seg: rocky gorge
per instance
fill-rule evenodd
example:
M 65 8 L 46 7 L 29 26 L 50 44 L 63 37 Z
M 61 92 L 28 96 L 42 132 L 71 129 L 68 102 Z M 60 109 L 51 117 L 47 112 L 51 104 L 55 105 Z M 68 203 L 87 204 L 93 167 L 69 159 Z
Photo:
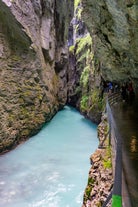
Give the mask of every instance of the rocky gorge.
M 2 153 L 11 149 L 37 132 L 42 127 L 44 123 L 50 120 L 55 114 L 59 110 L 67 103 L 74 106 L 80 110 L 83 114 L 94 122 L 100 124 L 98 128 L 99 142 L 107 135 L 106 144 L 106 149 L 98 149 L 96 153 L 91 156 L 92 166 L 89 173 L 88 184 L 85 191 L 83 207 L 86 206 L 101 206 L 110 192 L 113 184 L 113 179 L 111 161 L 111 153 L 108 144 L 108 127 L 107 120 L 101 118 L 105 105 L 105 101 L 102 95 L 102 80 L 115 82 L 121 85 L 125 81 L 132 80 L 135 90 L 137 90 L 138 70 L 138 5 L 136 0 L 109 0 L 105 1 L 87 0 L 65 0 L 61 1 L 53 0 L 28 0 L 24 1 L 20 0 L 2 0 L 0 4 L 0 86 L 0 152 Z
M 138 67 L 138 61 L 137 57 L 138 53 L 138 9 L 137 2 L 134 0 L 125 1 L 121 0 L 117 1 L 101 1 L 99 2 L 91 0 L 76 1 L 80 7 L 76 7 L 75 13 L 77 20 L 73 26 L 76 40 L 74 40 L 74 47 L 70 47 L 70 57 L 72 60 L 70 63 L 75 61 L 75 70 L 71 69 L 76 76 L 75 82 L 71 76 L 70 72 L 70 81 L 71 91 L 69 87 L 69 101 L 72 105 L 77 98 L 77 105 L 89 118 L 95 122 L 99 123 L 103 108 L 103 100 L 101 92 L 103 86 L 102 85 L 103 80 L 106 81 L 110 81 L 121 86 L 125 82 L 132 80 L 135 89 L 137 92 L 138 86 L 137 82 L 138 74 L 137 75 Z M 81 26 L 85 24 L 85 30 Z
M 68 25 L 71 19 L 73 10 L 73 1 L 64 2 L 64 4 L 53 1 L 22 1 L 10 1 L 0 2 L 0 17 L 1 21 L 0 28 L 0 58 L 1 62 L 0 69 L 1 73 L 0 80 L 0 112 L 1 110 L 0 119 L 0 152 L 8 150 L 15 146 L 19 143 L 37 132 L 45 122 L 50 120 L 56 112 L 64 106 L 66 102 L 67 96 L 66 71 L 67 67 L 67 37 Z

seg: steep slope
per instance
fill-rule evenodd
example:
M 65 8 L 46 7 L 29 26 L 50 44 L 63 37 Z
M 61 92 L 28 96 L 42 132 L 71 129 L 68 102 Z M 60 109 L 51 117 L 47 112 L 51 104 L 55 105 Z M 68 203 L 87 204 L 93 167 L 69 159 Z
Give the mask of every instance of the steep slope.
M 102 75 L 105 79 L 123 81 L 129 78 L 133 80 L 138 79 L 138 19 L 138 6 L 137 1 L 133 0 L 111 0 L 103 1 L 105 0 L 100 1 L 92 0 L 82 0 L 83 12 L 82 11 L 83 20 L 85 21 L 89 31 L 93 38 L 94 46 L 95 58 L 98 59 L 100 66 L 100 70 Z
M 70 44 L 69 51 L 69 59 L 68 82 L 68 100 L 69 104 L 75 106 L 88 117 L 94 122 L 99 123 L 101 118 L 101 116 L 104 106 L 104 101 L 101 94 L 101 74 L 99 68 L 99 61 L 95 58 L 94 49 L 94 44 L 93 39 L 89 32 L 85 23 L 82 18 L 82 13 L 83 9 L 82 5 L 80 1 L 75 1 L 76 5 L 73 19 L 71 23 L 69 31 L 70 36 L 69 43 Z
M 75 16 L 72 22 L 72 31 L 70 28 L 70 33 L 72 34 L 72 38 L 70 41 L 70 68 L 68 74 L 69 78 L 68 85 L 69 85 L 68 98 L 69 103 L 76 106 L 91 119 L 96 122 L 100 122 L 101 113 L 103 109 L 103 87 L 105 81 L 108 82 L 110 81 L 121 86 L 125 82 L 132 81 L 136 92 L 138 89 L 138 49 L 138 6 L 135 0 L 122 1 L 124 0 L 116 1 L 110 1 L 76 0 Z
M 30 136 L 38 131 L 45 121 L 49 121 L 56 112 L 63 107 L 66 102 L 67 96 L 66 78 L 67 58 L 67 51 L 66 42 L 69 22 L 72 14 L 73 6 L 72 1 L 63 1 L 62 3 L 58 1 L 44 1 L 46 0 L 38 1 L 33 1 L 29 0 L 25 1 L 17 0 L 19 1 L 10 1 L 6 0 L 7 5 L 0 0 L 0 17 L 1 21 L 0 28 L 0 86 L 0 152 L 8 150 Z

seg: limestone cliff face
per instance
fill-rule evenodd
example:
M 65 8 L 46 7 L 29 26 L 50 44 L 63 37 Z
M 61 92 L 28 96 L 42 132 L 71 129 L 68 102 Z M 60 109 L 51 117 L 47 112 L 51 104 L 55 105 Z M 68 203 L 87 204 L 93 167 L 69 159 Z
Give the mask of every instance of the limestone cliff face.
M 102 98 L 102 80 L 117 82 L 121 85 L 122 83 L 131 79 L 134 84 L 135 89 L 138 89 L 138 83 L 137 85 L 138 75 L 138 12 L 138 7 L 135 0 L 110 0 L 104 1 L 84 0 L 80 0 L 76 9 L 74 22 L 72 21 L 75 25 L 73 28 L 77 30 L 77 36 L 74 30 L 73 35 L 76 39 L 70 42 L 75 45 L 70 47 L 71 54 L 70 57 L 71 61 L 69 75 L 69 102 L 74 105 L 76 105 L 91 119 L 96 122 L 100 122 L 101 113 L 104 100 Z M 88 31 L 80 29 L 85 24 Z M 76 77 L 74 81 L 73 76 Z
M 82 18 L 81 13 L 83 10 L 82 4 L 80 2 L 77 7 L 75 9 L 75 14 L 70 26 L 70 34 L 69 45 L 70 43 L 69 52 L 69 67 L 70 65 L 68 72 L 68 102 L 72 105 L 77 107 L 82 113 L 88 117 L 94 122 L 98 123 L 100 122 L 101 116 L 103 109 L 103 101 L 100 95 L 101 93 L 100 85 L 101 81 L 101 77 L 99 71 L 99 64 L 95 59 L 93 44 L 93 40 L 88 30 L 87 29 L 86 25 Z M 71 35 L 72 33 L 72 37 L 71 39 Z
M 25 139 L 38 131 L 45 121 L 50 120 L 57 110 L 63 107 L 66 102 L 67 96 L 66 82 L 67 52 L 66 44 L 67 38 L 68 24 L 71 18 L 73 7 L 72 1 L 62 1 L 62 2 L 51 0 L 41 0 L 33 1 L 29 0 L 23 1 L 22 0 L 14 1 L 4 0 L 6 4 L 0 1 L 0 17 L 1 21 L 0 28 L 0 152 L 8 150 Z
M 103 0 L 99 1 L 93 0 L 82 0 L 83 11 L 82 15 L 84 20 L 85 21 L 89 31 L 93 37 L 95 57 L 99 62 L 101 74 L 105 79 L 122 81 L 130 78 L 134 80 L 138 78 L 138 18 L 138 8 L 137 1 L 133 0 L 109 0 L 105 1 Z

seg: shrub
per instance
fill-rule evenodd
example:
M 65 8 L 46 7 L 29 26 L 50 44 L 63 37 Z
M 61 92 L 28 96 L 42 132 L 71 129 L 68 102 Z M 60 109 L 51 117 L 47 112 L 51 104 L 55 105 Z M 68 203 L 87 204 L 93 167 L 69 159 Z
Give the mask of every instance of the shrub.
M 90 98 L 86 95 L 82 96 L 80 103 L 80 107 L 82 111 L 86 111 L 88 106 L 88 98 Z

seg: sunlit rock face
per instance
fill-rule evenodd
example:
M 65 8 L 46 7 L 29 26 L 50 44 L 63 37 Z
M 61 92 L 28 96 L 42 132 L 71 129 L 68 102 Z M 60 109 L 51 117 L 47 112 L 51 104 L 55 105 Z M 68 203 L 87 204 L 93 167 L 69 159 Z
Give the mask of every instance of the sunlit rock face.
M 1 21 L 0 28 L 0 152 L 8 150 L 30 136 L 38 131 L 45 121 L 50 120 L 57 110 L 63 107 L 66 102 L 67 97 L 66 80 L 67 58 L 68 57 L 66 44 L 67 40 L 68 24 L 71 18 L 73 7 L 73 1 L 62 1 L 62 2 L 51 0 L 34 1 L 28 0 L 24 1 L 20 0 L 16 1 L 8 1 L 0 2 L 0 17 Z
M 95 57 L 99 60 L 100 70 L 102 75 L 105 79 L 122 81 L 130 78 L 134 80 L 138 78 L 138 18 L 138 6 L 136 0 L 109 0 L 105 1 L 103 0 L 99 1 L 95 0 L 82 0 L 83 10 L 83 18 L 93 38 Z

